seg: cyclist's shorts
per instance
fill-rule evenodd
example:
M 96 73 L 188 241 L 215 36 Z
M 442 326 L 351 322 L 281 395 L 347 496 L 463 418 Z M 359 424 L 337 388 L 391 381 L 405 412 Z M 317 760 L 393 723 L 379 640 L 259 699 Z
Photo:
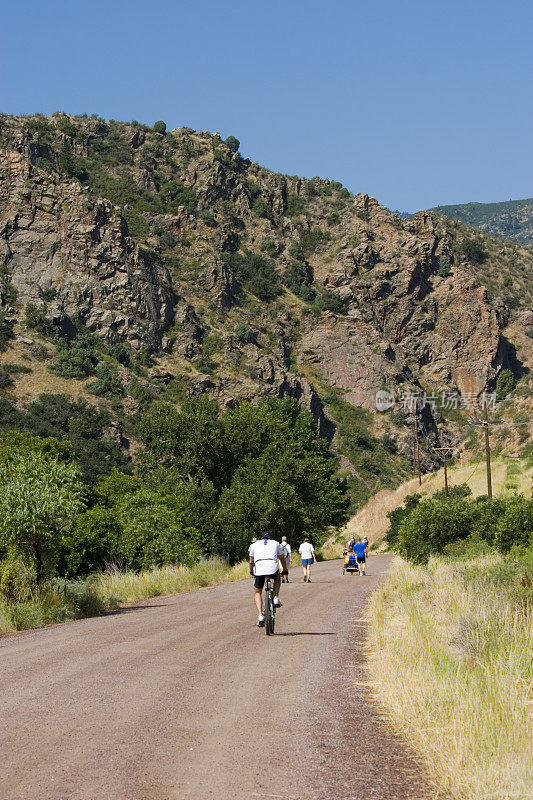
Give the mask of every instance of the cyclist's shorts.
M 303 559 L 301 560 L 302 566 L 311 566 L 313 563 L 313 559 L 311 558 Z
M 363 565 L 366 561 L 366 557 L 362 556 L 364 557 L 357 557 L 357 563 L 363 563 Z
M 279 575 L 279 570 L 278 570 L 270 575 L 255 576 L 254 583 L 255 588 L 259 589 L 263 589 L 266 579 L 269 578 L 276 579 Z

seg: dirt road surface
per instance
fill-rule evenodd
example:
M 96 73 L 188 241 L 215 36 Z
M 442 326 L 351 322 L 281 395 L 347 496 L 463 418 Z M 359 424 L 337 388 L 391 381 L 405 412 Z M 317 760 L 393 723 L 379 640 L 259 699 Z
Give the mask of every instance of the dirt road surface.
M 150 601 L 117 613 L 2 638 L 0 642 L 2 685 L 2 800 L 278 800 L 427 800 L 432 796 L 420 770 L 402 743 L 387 732 L 366 688 L 361 644 L 366 629 L 362 614 L 366 598 L 389 566 L 389 556 L 370 557 L 368 577 L 343 575 L 340 561 L 322 563 L 313 568 L 312 583 L 303 584 L 299 569 L 292 570 L 292 582 L 282 588 L 283 607 L 276 616 L 276 635 L 268 638 L 256 623 L 249 580 Z

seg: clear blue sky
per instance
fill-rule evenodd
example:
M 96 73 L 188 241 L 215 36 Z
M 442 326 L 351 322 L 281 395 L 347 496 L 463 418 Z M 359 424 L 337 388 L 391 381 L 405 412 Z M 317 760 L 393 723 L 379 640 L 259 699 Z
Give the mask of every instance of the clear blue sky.
M 532 80 L 533 3 L 529 0 L 398 0 L 283 0 L 216 2 L 212 0 L 104 0 L 4 0 L 2 17 L 0 111 L 14 114 L 40 112 L 96 113 L 102 117 L 149 123 L 163 118 L 169 128 L 181 125 L 238 136 L 243 154 L 278 172 L 338 179 L 354 192 L 365 191 L 392 208 L 411 211 L 443 203 L 516 199 L 533 196 L 533 129 Z

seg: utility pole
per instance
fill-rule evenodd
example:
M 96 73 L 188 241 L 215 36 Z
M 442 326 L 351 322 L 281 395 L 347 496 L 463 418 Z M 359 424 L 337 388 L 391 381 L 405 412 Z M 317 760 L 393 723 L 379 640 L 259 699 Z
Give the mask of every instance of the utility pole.
M 493 498 L 492 489 L 491 464 L 489 434 L 489 426 L 488 407 L 486 401 L 484 405 L 485 417 L 484 422 L 485 444 L 486 465 L 487 479 L 487 492 L 489 500 Z
M 445 492 L 446 497 L 449 497 L 449 493 L 447 471 L 447 461 L 448 453 L 452 452 L 452 447 L 434 447 L 433 449 L 437 451 L 442 451 L 443 455 L 444 472 Z
M 484 419 L 478 420 L 475 422 L 468 423 L 472 425 L 482 426 L 484 429 L 484 439 L 486 464 L 487 484 L 487 494 L 489 499 L 493 498 L 492 484 L 491 465 L 490 442 L 489 436 L 490 436 L 488 406 L 486 400 L 483 404 L 484 412 Z M 498 421 L 494 421 L 490 424 L 503 424 L 503 419 Z
M 420 453 L 418 430 L 418 407 L 416 399 L 415 402 L 415 408 L 414 431 L 415 443 L 414 456 L 417 464 L 418 476 L 418 480 L 420 487 L 422 483 L 421 476 Z

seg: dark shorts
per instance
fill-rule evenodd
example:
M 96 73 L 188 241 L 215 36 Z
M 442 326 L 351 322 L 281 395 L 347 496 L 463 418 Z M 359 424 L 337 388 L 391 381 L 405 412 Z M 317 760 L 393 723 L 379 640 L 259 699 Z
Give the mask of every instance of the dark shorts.
M 269 578 L 276 579 L 279 575 L 279 570 L 269 575 L 255 576 L 254 583 L 254 588 L 263 590 L 266 579 Z
M 366 561 L 366 557 L 362 556 L 364 557 L 357 557 L 357 563 L 362 563 L 363 565 Z
M 302 566 L 309 566 L 313 564 L 313 560 L 312 558 L 304 559 L 302 558 L 301 560 Z

